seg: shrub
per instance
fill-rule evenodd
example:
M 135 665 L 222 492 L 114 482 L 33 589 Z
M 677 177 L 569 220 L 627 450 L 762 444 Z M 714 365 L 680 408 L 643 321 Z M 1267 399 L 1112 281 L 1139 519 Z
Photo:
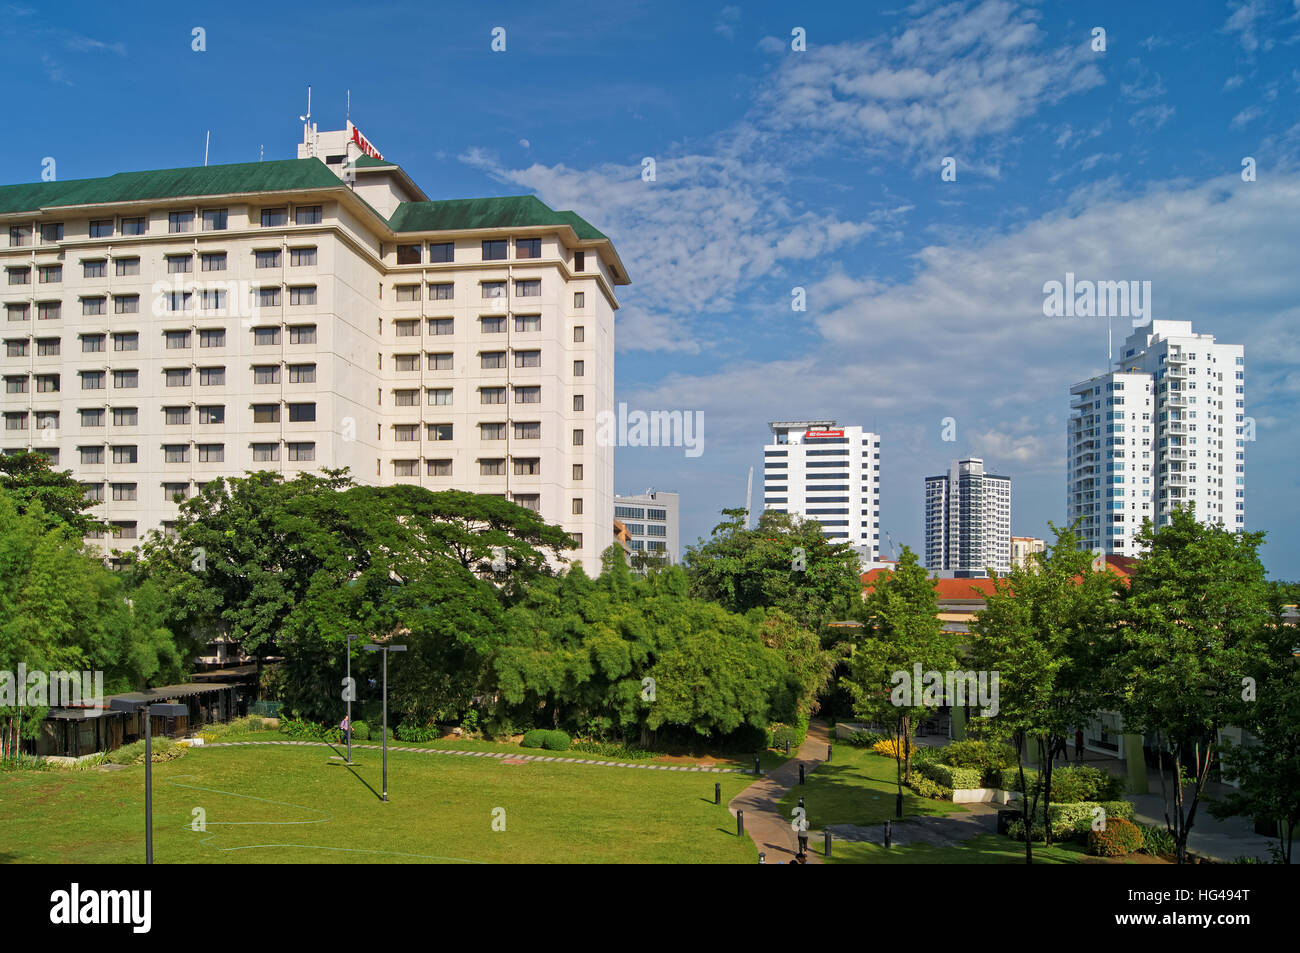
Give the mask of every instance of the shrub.
M 914 744 L 911 750 L 911 760 L 913 765 L 917 765 L 942 761 L 942 749 L 933 746 L 925 745 L 918 745 Z
M 769 747 L 775 749 L 783 749 L 787 743 L 795 750 L 802 744 L 803 739 L 799 737 L 799 733 L 796 728 L 778 722 L 771 725 L 769 736 Z
M 599 741 L 588 739 L 573 740 L 570 750 L 577 752 L 595 755 L 603 759 L 626 761 L 641 760 L 656 757 L 656 753 L 646 750 L 635 745 Z
M 919 773 L 914 773 L 911 779 L 907 784 L 918 796 L 941 800 L 951 800 L 953 793 L 952 789 L 937 783 Z
M 943 786 L 954 789 L 965 789 L 978 788 L 982 786 L 981 773 L 977 769 L 959 768 L 935 762 L 925 762 L 918 766 L 920 773 L 931 780 Z
M 421 743 L 436 740 L 440 737 L 441 733 L 437 726 L 427 725 L 404 725 L 396 729 L 395 734 L 401 741 Z
M 878 741 L 872 745 L 872 750 L 877 754 L 894 759 L 902 757 L 905 753 L 905 749 L 901 739 L 892 737 L 886 737 Z
M 541 748 L 543 745 L 543 739 L 547 732 L 545 729 L 533 729 L 524 733 L 523 737 L 520 743 L 522 747 L 531 748 Z
M 864 730 L 851 733 L 845 740 L 848 744 L 858 747 L 872 748 L 880 741 L 887 740 L 887 736 L 878 732 Z
M 1134 806 L 1128 801 L 1108 801 L 1104 802 L 1079 802 L 1067 804 L 1051 804 L 1051 814 L 1053 840 L 1084 840 L 1091 833 L 1094 820 L 1098 817 L 1097 809 L 1102 808 L 1108 825 L 1112 820 L 1122 820 L 1132 823 L 1134 816 Z M 1040 801 L 1034 816 L 1035 839 L 1042 839 L 1043 819 L 1043 805 Z M 1023 839 L 1023 825 L 1018 838 Z
M 1054 769 L 1052 773 L 1052 801 L 1060 803 L 1072 803 L 1088 801 L 1115 801 L 1122 797 L 1125 785 L 1123 780 L 1097 768 L 1089 766 L 1073 766 Z
M 177 744 L 169 738 L 161 737 L 152 740 L 152 762 L 157 763 L 169 761 L 183 757 L 188 752 L 188 747 Z M 145 750 L 146 744 L 144 740 L 138 740 L 120 748 L 110 754 L 108 759 L 112 764 L 129 765 L 143 764 L 145 760 Z
M 294 717 L 281 716 L 279 731 L 295 740 L 321 740 L 338 742 L 341 737 L 341 731 L 335 726 L 330 726 L 308 721 Z
M 961 740 L 951 742 L 942 749 L 942 762 L 955 767 L 977 769 L 984 775 L 992 777 L 1002 770 L 1017 764 L 1017 755 L 1014 749 L 1005 744 L 980 740 Z
M 997 784 L 993 786 L 1010 791 L 1023 791 L 1020 781 L 1020 771 L 1018 767 L 1013 766 L 1002 769 L 998 774 Z M 1027 784 L 1032 794 L 1038 781 L 1038 776 L 1036 772 L 1026 768 L 1024 775 Z
M 545 732 L 541 742 L 541 747 L 546 750 L 557 751 L 564 751 L 568 750 L 571 744 L 571 738 L 566 732 L 558 730 L 553 730 Z
M 1017 818 L 1008 823 L 1007 836 L 1015 840 L 1024 841 L 1025 837 L 1025 828 L 1023 818 Z M 1045 841 L 1045 830 L 1040 822 L 1035 821 L 1031 830 L 1032 840 L 1038 842 Z
M 463 716 L 460 723 L 460 726 L 465 734 L 475 734 L 479 729 L 479 714 L 477 709 L 470 708 Z
M 1108 857 L 1123 856 L 1141 849 L 1143 845 L 1143 836 L 1141 830 L 1133 823 L 1122 818 L 1116 817 L 1108 819 L 1104 830 L 1090 830 L 1087 836 L 1086 851 L 1089 855 Z
M 367 741 L 370 740 L 370 729 L 368 723 L 364 721 L 354 721 L 352 724 L 352 736 L 353 740 Z
M 1141 852 L 1154 856 L 1167 857 L 1176 855 L 1176 843 L 1174 835 L 1164 826 L 1140 824 L 1138 829 L 1142 832 L 1143 842 Z

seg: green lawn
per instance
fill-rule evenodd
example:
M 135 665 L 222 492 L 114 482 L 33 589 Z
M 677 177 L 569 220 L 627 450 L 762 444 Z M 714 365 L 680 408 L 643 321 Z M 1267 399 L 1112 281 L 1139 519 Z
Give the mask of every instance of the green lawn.
M 591 862 L 596 863 L 757 863 L 757 850 L 749 838 L 738 838 L 725 803 L 753 780 L 745 775 L 672 772 L 551 763 L 505 764 L 496 759 L 389 752 L 389 803 L 380 803 L 381 753 L 354 750 L 355 767 L 350 771 L 321 747 L 196 748 L 179 760 L 153 765 L 155 861 L 161 863 L 294 863 L 467 861 L 497 863 Z M 143 765 L 119 771 L 54 771 L 0 773 L 0 861 L 89 864 L 143 861 Z M 206 811 L 206 833 L 189 829 L 196 806 Z M 505 831 L 493 831 L 494 808 L 505 808 Z M 722 783 L 723 805 L 713 805 L 713 783 Z M 452 746 L 467 750 L 478 745 L 460 741 Z
M 846 744 L 835 748 L 833 762 L 821 764 L 808 775 L 805 785 L 795 787 L 781 802 L 783 813 L 789 817 L 800 795 L 804 796 L 809 828 L 819 830 L 828 824 L 870 825 L 894 818 L 897 792 L 895 760 L 871 753 L 870 749 L 852 747 Z M 904 815 L 934 815 L 965 811 L 963 807 L 949 802 L 920 797 L 904 787 Z
M 984 834 L 973 838 L 961 846 L 942 848 L 921 844 L 887 849 L 873 844 L 837 842 L 827 863 L 865 864 L 1025 864 L 1024 844 L 996 834 Z M 1074 864 L 1084 862 L 1085 855 L 1081 844 L 1068 843 L 1048 849 L 1039 844 L 1033 846 L 1033 864 Z M 820 854 L 820 842 L 816 842 L 815 846 Z

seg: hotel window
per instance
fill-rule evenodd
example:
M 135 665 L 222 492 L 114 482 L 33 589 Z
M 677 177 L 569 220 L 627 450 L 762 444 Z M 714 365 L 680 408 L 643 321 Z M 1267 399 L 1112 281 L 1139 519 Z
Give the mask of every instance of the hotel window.
M 226 230 L 228 225 L 228 209 L 211 209 L 202 211 L 202 230 L 206 231 L 221 230 Z
M 170 255 L 166 256 L 167 270 L 168 274 L 188 273 L 192 273 L 192 256 L 187 254 L 185 255 Z
M 133 501 L 137 500 L 137 483 L 112 483 L 112 500 L 120 502 L 129 501 Z
M 514 425 L 514 439 L 540 439 L 540 422 L 516 422 Z
M 393 460 L 395 476 L 402 477 L 412 477 L 418 475 L 418 460 Z
M 581 310 L 585 308 L 585 292 L 574 292 L 574 310 Z
M 486 261 L 493 260 L 506 260 L 508 256 L 508 245 L 506 240 L 484 240 L 482 243 L 482 260 Z
M 540 258 L 541 254 L 541 242 L 540 238 L 530 238 L 526 239 L 516 239 L 515 244 L 515 257 L 518 259 L 533 259 Z
M 60 349 L 61 343 L 59 338 L 41 338 L 37 340 L 37 348 L 36 352 L 37 356 L 55 356 L 60 354 Z
M 450 335 L 454 333 L 454 319 L 450 318 L 432 318 L 428 320 L 428 332 L 432 335 Z
M 317 248 L 315 246 L 289 249 L 291 258 L 290 263 L 292 267 L 313 266 L 317 264 Z
M 259 269 L 280 267 L 281 253 L 279 250 L 254 250 L 255 268 Z
M 514 471 L 515 475 L 538 475 L 540 471 L 540 462 L 539 458 L 514 458 Z
M 541 315 L 517 315 L 515 318 L 515 332 L 537 332 L 541 330 Z
M 112 462 L 115 464 L 134 464 L 138 462 L 138 454 L 137 447 L 133 445 L 121 445 L 112 447 Z
M 11 226 L 9 232 L 10 237 L 9 242 L 9 247 L 21 247 L 29 244 L 31 237 L 31 230 L 29 226 Z
M 25 412 L 6 412 L 4 416 L 5 418 L 5 429 L 10 431 L 19 430 L 26 430 L 28 426 L 28 414 Z
M 394 354 L 394 367 L 396 371 L 400 372 L 419 371 L 419 355 Z
M 295 224 L 300 225 L 309 225 L 320 224 L 322 220 L 322 206 L 306 206 L 295 208 Z
M 268 328 L 254 328 L 254 346 L 274 346 L 280 343 L 280 327 L 270 327 Z
M 139 384 L 139 374 L 138 370 L 113 370 L 114 389 L 129 389 L 138 388 Z
M 47 223 L 40 226 L 40 234 L 42 242 L 58 242 L 63 240 L 63 223 Z
M 255 302 L 258 307 L 278 307 L 280 304 L 280 289 L 276 287 L 265 287 L 254 290 Z
M 573 255 L 574 269 L 577 272 L 581 272 L 585 270 L 585 251 L 581 250 L 576 250 Z
M 288 404 L 288 418 L 290 422 L 314 422 L 316 419 L 316 405 L 313 401 L 306 403 L 292 403 Z
M 104 390 L 105 372 L 101 371 L 82 371 L 80 374 L 82 385 L 82 390 Z
M 572 441 L 572 445 L 576 446 L 580 446 L 584 444 L 584 431 L 581 429 L 574 429 L 572 432 L 573 436 Z
M 253 367 L 253 382 L 255 385 L 276 384 L 280 383 L 280 369 L 279 365 L 259 365 Z
M 506 388 L 502 387 L 482 387 L 480 390 L 481 404 L 489 405 L 494 404 L 505 404 Z
M 448 441 L 453 439 L 453 425 L 448 423 L 442 424 L 431 424 L 426 424 L 426 435 L 428 440 L 433 441 Z
M 307 462 L 314 461 L 315 457 L 315 442 L 291 442 L 287 444 L 288 454 L 288 460 L 294 462 Z
M 81 465 L 102 465 L 105 459 L 104 448 L 101 446 L 79 447 L 80 461 Z M 100 487 L 99 500 L 103 499 L 102 485 Z
M 317 303 L 316 286 L 290 287 L 290 305 L 314 305 Z
M 426 473 L 430 476 L 452 476 L 452 460 L 448 459 L 431 459 L 426 461 Z
M 162 486 L 166 500 L 175 502 L 176 498 L 187 499 L 189 496 L 190 483 L 163 483 Z
M 106 259 L 97 259 L 95 260 L 83 260 L 83 278 L 102 278 L 107 276 L 107 263 Z
M 512 495 L 513 501 L 518 505 L 535 513 L 540 512 L 540 494 L 519 494 L 517 493 Z
M 139 313 L 139 295 L 114 295 L 114 312 L 117 314 L 135 314 Z
M 119 352 L 124 351 L 137 351 L 139 348 L 139 338 L 138 333 L 134 332 L 113 333 L 114 350 Z
M 34 422 L 35 428 L 42 431 L 53 430 L 57 430 L 59 425 L 59 412 L 36 412 Z
M 105 411 L 103 409 L 93 408 L 79 410 L 81 426 L 87 428 L 98 428 L 104 426 L 105 418 Z
M 186 368 L 164 369 L 165 386 L 170 387 L 190 386 L 190 369 Z
M 224 424 L 224 405 L 207 405 L 198 407 L 198 423 L 201 425 Z
M 194 214 L 192 211 L 169 212 L 169 233 L 187 233 L 193 230 Z
M 28 388 L 29 378 L 25 375 L 21 376 L 5 376 L 5 389 L 6 393 L 15 394 L 15 393 L 22 394 L 28 393 Z
M 38 279 L 40 283 L 57 283 L 62 281 L 62 265 L 47 265 L 38 267 Z
M 15 304 L 11 303 L 6 305 L 7 317 L 10 322 L 25 322 L 30 320 L 29 315 L 29 306 L 26 304 Z
M 115 258 L 115 275 L 119 277 L 136 276 L 140 275 L 140 258 L 136 257 L 129 258 Z
M 486 281 L 482 283 L 482 297 L 485 299 L 504 299 L 506 296 L 506 283 L 503 281 Z
M 429 248 L 429 263 L 449 263 L 454 261 L 454 243 L 448 242 L 444 243 L 430 243 Z
M 419 284 L 395 285 L 395 294 L 397 302 L 411 302 L 419 300 Z
M 35 389 L 37 393 L 51 393 L 60 391 L 60 376 L 56 374 L 52 375 L 35 375 L 35 381 L 36 385 Z M 124 372 L 133 374 L 136 372 Z
M 572 464 L 572 480 L 575 482 L 581 482 L 583 479 L 583 464 Z
M 504 333 L 506 329 L 506 317 L 480 317 L 480 328 L 482 333 Z
M 481 440 L 487 441 L 502 440 L 506 439 L 506 425 L 503 423 L 479 423 Z
M 201 310 L 213 310 L 224 311 L 226 306 L 226 292 L 223 290 L 204 290 L 200 292 L 200 306 Z
M 573 363 L 573 373 L 575 377 L 579 377 L 584 376 L 585 370 L 585 362 L 581 360 L 575 360 Z
M 253 414 L 253 424 L 279 423 L 280 419 L 280 404 L 256 404 L 252 406 Z
M 26 285 L 30 284 L 30 267 L 11 267 L 7 269 L 8 279 L 8 285 L 13 286 Z
M 480 459 L 480 476 L 503 476 L 505 463 L 504 459 Z
M 540 367 L 541 363 L 541 350 L 516 350 L 514 353 L 514 366 L 518 368 L 529 367 Z
M 399 244 L 396 249 L 397 263 L 399 265 L 420 264 L 422 257 L 422 244 Z
M 260 215 L 260 221 L 261 227 L 280 227 L 287 224 L 287 209 L 283 207 L 262 209 Z
M 111 530 L 113 538 L 121 538 L 132 539 L 137 538 L 137 523 L 134 521 L 115 521 L 111 523 Z
M 190 408 L 183 406 L 169 406 L 163 408 L 164 412 L 165 424 L 170 426 L 187 425 L 190 423 Z
M 164 463 L 185 463 L 189 461 L 189 444 L 170 444 L 164 446 Z
M 15 339 L 11 340 L 6 340 L 6 357 L 26 357 L 28 354 L 28 341 L 25 339 Z
M 197 447 L 197 456 L 198 462 L 215 463 L 220 462 L 224 462 L 224 444 L 199 444 Z
M 428 389 L 427 394 L 428 404 L 438 406 L 450 406 L 453 402 L 453 390 L 450 388 L 441 389 Z
M 164 332 L 165 343 L 166 349 L 190 349 L 191 332 L 187 331 L 170 331 Z
M 540 279 L 531 279 L 527 280 L 515 280 L 516 297 L 537 297 L 541 295 L 541 283 Z
M 168 310 L 172 312 L 178 312 L 191 310 L 192 292 L 167 292 L 167 298 Z
M 199 344 L 200 348 L 213 348 L 225 346 L 225 329 L 199 330 Z
M 515 403 L 524 404 L 541 403 L 540 386 L 528 386 L 514 388 L 515 399 Z
M 429 286 L 429 300 L 454 300 L 454 283 L 431 283 Z
M 428 370 L 449 371 L 453 369 L 453 355 L 449 352 L 443 353 L 428 353 Z
M 113 219 L 108 219 L 104 220 L 90 220 L 89 225 L 89 238 L 105 238 L 112 237 L 114 233 L 114 223 Z
M 395 337 L 413 337 L 419 335 L 419 321 L 415 319 L 394 320 Z
M 147 219 L 144 217 L 131 217 L 121 219 L 121 230 L 123 235 L 135 236 L 147 234 Z
M 506 352 L 502 351 L 480 352 L 482 369 L 500 369 L 506 367 Z
M 583 498 L 574 498 L 572 501 L 572 515 L 583 515 Z
M 316 379 L 316 364 L 292 364 L 288 366 L 288 383 L 314 383 Z
M 273 462 L 279 460 L 279 443 L 254 443 L 251 445 L 253 460 L 255 462 Z
M 394 434 L 394 440 L 397 442 L 413 442 L 418 440 L 418 432 L 419 428 L 418 424 L 399 424 L 393 426 Z
M 394 390 L 394 405 L 400 407 L 418 406 L 418 390 L 411 389 L 409 390 Z
M 201 271 L 206 272 L 227 271 L 227 256 L 225 252 L 219 253 L 204 253 L 200 255 L 201 267 Z

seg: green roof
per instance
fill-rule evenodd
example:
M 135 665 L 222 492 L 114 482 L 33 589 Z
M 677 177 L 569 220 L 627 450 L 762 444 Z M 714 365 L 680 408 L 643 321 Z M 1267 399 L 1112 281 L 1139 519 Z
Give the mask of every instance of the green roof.
M 581 240 L 607 240 L 606 236 L 572 211 L 554 211 L 533 195 L 491 198 L 467 199 L 404 203 L 396 210 L 389 223 L 394 232 L 469 230 L 493 228 L 570 225 Z
M 341 182 L 322 162 L 313 158 L 242 163 L 152 171 L 120 173 L 102 178 L 59 181 L 0 186 L 0 214 L 33 211 L 46 207 L 96 204 L 316 188 L 338 188 Z

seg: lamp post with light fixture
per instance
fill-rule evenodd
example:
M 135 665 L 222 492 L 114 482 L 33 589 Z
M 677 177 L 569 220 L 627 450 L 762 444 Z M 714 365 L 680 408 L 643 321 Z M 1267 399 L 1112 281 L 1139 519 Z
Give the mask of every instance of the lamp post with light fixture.
M 382 691 L 383 705 L 383 791 L 381 800 L 388 802 L 387 773 L 387 742 L 388 738 L 387 719 L 387 661 L 389 652 L 405 652 L 408 648 L 404 645 L 381 645 L 372 643 L 364 646 L 365 651 L 378 651 L 383 653 L 383 687 Z

